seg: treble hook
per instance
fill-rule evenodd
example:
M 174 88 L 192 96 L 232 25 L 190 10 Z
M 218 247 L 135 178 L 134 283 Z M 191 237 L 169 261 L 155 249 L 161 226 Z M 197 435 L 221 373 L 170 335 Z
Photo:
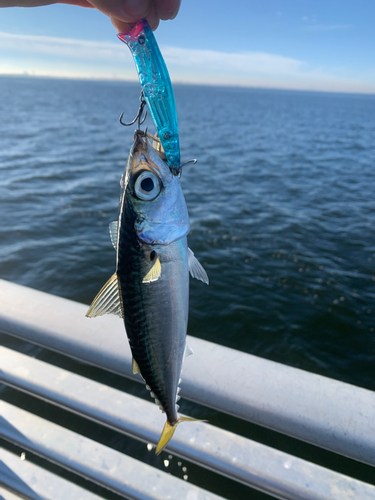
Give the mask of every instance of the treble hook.
M 180 165 L 171 167 L 172 174 L 176 176 L 181 177 L 182 169 L 182 167 L 190 163 L 195 164 L 196 164 L 198 160 L 197 159 L 194 159 L 187 161 Z
M 143 117 L 144 106 L 146 105 L 146 101 L 145 101 L 143 92 L 142 90 L 140 97 L 140 106 L 137 114 L 135 118 L 132 122 L 128 123 L 123 122 L 122 120 L 124 113 L 123 111 L 119 119 L 120 123 L 125 126 L 129 126 L 133 125 L 138 119 L 138 129 L 140 129 L 140 125 L 143 124 L 146 119 L 147 115 L 147 109 Z

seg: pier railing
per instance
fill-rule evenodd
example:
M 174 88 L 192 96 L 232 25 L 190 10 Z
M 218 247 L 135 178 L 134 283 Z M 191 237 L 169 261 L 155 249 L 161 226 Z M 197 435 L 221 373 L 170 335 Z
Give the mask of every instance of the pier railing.
M 375 393 L 370 391 L 194 338 L 189 336 L 188 342 L 195 354 L 185 361 L 181 397 L 375 467 Z M 180 425 L 167 449 L 169 453 L 279 499 L 298 500 L 375 500 L 374 486 L 204 422 Z M 0 403 L 0 439 L 36 455 L 123 497 L 134 499 L 218 499 L 222 497 L 198 487 L 7 402 Z M 85 316 L 87 306 L 8 282 L 0 280 L 0 331 L 6 334 L 143 383 L 142 379 L 132 373 L 131 353 L 126 341 L 123 323 L 116 317 L 108 316 L 89 320 Z M 5 347 L 0 347 L 0 382 L 4 384 L 123 434 L 147 443 L 157 443 L 165 418 L 155 404 L 101 383 Z M 27 498 L 41 500 L 100 499 L 96 494 L 28 460 L 21 460 L 4 445 L 0 450 L 0 484 L 6 489 L 0 490 L 0 499 Z

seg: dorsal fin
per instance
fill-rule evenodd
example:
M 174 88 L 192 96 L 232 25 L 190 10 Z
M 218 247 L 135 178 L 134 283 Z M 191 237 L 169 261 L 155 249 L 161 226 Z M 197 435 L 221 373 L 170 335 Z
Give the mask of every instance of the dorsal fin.
M 112 244 L 115 249 L 117 249 L 117 241 L 118 225 L 118 221 L 112 221 L 109 225 L 109 231 Z
M 123 313 L 121 301 L 119 293 L 119 289 L 118 282 L 117 273 L 113 273 L 115 274 L 110 278 L 97 295 L 94 299 L 91 305 L 86 314 L 87 317 L 94 317 L 101 316 L 105 314 L 114 314 L 119 316 L 123 319 Z

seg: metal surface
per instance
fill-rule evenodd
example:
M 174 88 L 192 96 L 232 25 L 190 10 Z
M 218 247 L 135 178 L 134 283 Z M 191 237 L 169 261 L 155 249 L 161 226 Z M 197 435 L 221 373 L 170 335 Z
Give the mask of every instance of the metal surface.
M 28 497 L 23 496 L 21 497 L 16 494 L 13 492 L 4 488 L 0 485 L 0 500 L 26 500 L 24 499 Z
M 207 342 L 188 336 L 188 342 L 195 352 L 184 363 L 181 388 L 182 397 L 236 416 L 371 465 L 375 465 L 375 396 L 373 392 Z M 142 382 L 141 378 L 132 374 L 131 355 L 121 319 L 113 316 L 91 319 L 85 317 L 87 306 L 0 280 L 0 330 L 6 333 Z
M 139 500 L 193 500 L 222 500 L 222 498 L 125 455 L 87 438 L 4 402 L 0 402 L 0 437 L 49 460 L 95 483 L 130 499 Z
M 341 500 L 356 498 L 375 498 L 375 488 L 253 441 L 201 422 L 197 422 L 179 426 L 173 439 L 168 446 L 168 451 L 237 481 L 284 499 L 336 499 L 338 494 Z M 0 380 L 6 384 L 32 394 L 119 431 L 133 436 L 148 443 L 157 443 L 164 419 L 156 405 L 72 373 L 0 346 Z
M 18 495 L 31 500 L 103 500 L 102 498 L 30 462 L 27 459 L 21 460 L 20 457 L 0 447 L 0 484 L 9 489 L 2 492 L 0 487 L 0 500 L 3 498 L 8 500 L 21 498 Z

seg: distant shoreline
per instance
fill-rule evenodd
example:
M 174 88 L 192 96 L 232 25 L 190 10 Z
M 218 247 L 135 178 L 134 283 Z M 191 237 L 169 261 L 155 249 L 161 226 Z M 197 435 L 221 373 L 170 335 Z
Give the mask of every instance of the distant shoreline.
M 237 85 L 225 84 L 221 85 L 217 84 L 197 82 L 179 81 L 173 81 L 173 86 L 186 86 L 205 87 L 229 89 L 238 89 L 256 91 L 291 93 L 339 95 L 344 96 L 369 96 L 367 97 L 375 96 L 375 92 L 351 92 L 323 90 L 309 89 L 299 89 L 275 87 L 262 87 L 243 85 Z M 28 73 L 0 73 L 0 78 L 34 79 L 47 80 L 72 81 L 117 83 L 138 84 L 138 79 L 113 78 L 87 77 L 81 76 L 81 77 L 46 75 L 35 75 Z

